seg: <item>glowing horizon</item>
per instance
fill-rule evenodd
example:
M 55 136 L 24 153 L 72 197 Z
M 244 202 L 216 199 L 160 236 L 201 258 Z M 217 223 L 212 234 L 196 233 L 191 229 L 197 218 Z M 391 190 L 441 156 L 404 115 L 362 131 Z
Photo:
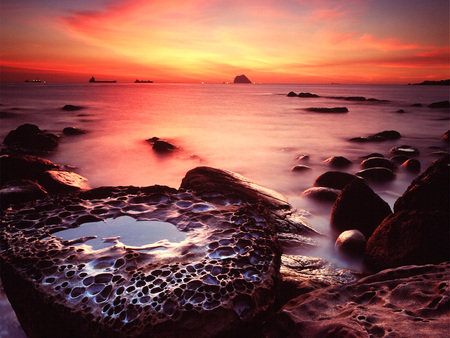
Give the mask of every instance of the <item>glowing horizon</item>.
M 245 74 L 254 82 L 271 83 L 408 83 L 449 78 L 449 4 L 447 0 L 392 0 L 369 1 L 357 0 L 334 1 L 330 0 L 267 0 L 253 1 L 169 0 L 165 1 L 123 0 L 119 1 L 93 0 L 87 4 L 50 0 L 44 3 L 27 0 L 5 0 L 0 8 L 1 81 L 23 81 L 34 76 L 43 77 L 48 81 L 86 81 L 92 76 L 101 79 L 114 79 L 125 83 L 137 79 L 159 82 L 231 82 L 236 75 Z

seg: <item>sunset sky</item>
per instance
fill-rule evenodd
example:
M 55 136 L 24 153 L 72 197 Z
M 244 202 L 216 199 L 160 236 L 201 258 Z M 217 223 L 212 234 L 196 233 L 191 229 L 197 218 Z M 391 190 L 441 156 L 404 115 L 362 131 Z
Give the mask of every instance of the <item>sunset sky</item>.
M 97 0 L 83 1 L 61 0 L 2 0 L 0 6 L 0 66 L 2 82 L 39 78 L 47 81 L 86 82 L 93 74 L 98 79 L 114 79 L 120 82 L 131 82 L 137 78 L 159 82 L 217 82 L 232 81 L 235 75 L 246 74 L 252 81 L 266 83 L 405 83 L 449 79 L 449 0 L 443 0 L 230 0 Z

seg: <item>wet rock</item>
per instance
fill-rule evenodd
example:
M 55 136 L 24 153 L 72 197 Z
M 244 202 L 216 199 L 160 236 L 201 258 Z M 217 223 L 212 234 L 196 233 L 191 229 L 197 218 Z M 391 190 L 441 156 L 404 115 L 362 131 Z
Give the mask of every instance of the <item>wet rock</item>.
M 411 156 L 415 156 L 419 154 L 419 150 L 415 148 L 408 145 L 403 145 L 395 147 L 394 147 L 390 149 L 390 152 L 395 155 L 402 155 Z
M 407 210 L 403 210 L 391 215 L 384 220 L 375 231 L 368 241 L 366 249 L 366 260 L 373 268 L 382 269 L 396 267 L 404 265 L 437 263 L 448 261 L 450 248 L 449 241 L 450 236 L 449 229 L 449 215 L 447 211 Z
M 366 239 L 364 235 L 358 230 L 352 229 L 353 230 L 348 230 L 341 233 L 335 242 L 335 246 L 338 251 L 344 254 L 354 256 L 362 256 L 364 253 L 366 245 Z
M 393 171 L 397 169 L 397 165 L 392 161 L 388 159 L 381 157 L 371 157 L 362 161 L 361 166 L 366 169 L 369 168 L 380 167 L 387 168 Z
M 376 182 L 388 182 L 394 180 L 396 176 L 393 172 L 393 171 L 387 168 L 381 167 L 371 167 L 373 168 L 364 169 L 359 171 L 354 174 L 357 176 L 359 176 L 369 181 Z
M 293 172 L 300 172 L 309 171 L 312 169 L 308 166 L 304 165 L 296 165 L 291 168 L 292 173 Z
M 430 108 L 450 108 L 450 101 L 446 100 L 448 101 L 442 101 L 433 103 L 427 106 Z
M 374 134 L 374 136 L 379 136 L 387 140 L 396 140 L 401 138 L 401 134 L 397 131 L 393 130 L 387 130 Z
M 450 134 L 450 130 L 446 131 L 448 132 L 445 132 L 441 138 L 442 140 L 443 141 L 447 143 L 450 143 L 449 134 Z
M 38 179 L 40 184 L 50 193 L 65 193 L 77 191 L 90 189 L 88 184 L 87 179 L 80 175 L 73 172 L 66 171 L 60 170 L 50 170 L 41 174 Z
M 288 93 L 287 96 L 290 97 L 297 97 L 297 94 L 294 92 L 292 91 Z
M 379 153 L 371 153 L 371 154 L 363 156 L 363 157 L 361 158 L 366 159 L 373 157 L 377 157 L 382 158 L 385 156 L 383 154 Z
M 391 156 L 390 160 L 395 163 L 400 165 L 404 163 L 405 162 L 410 159 L 409 156 L 405 155 L 396 155 L 392 157 Z
M 419 160 L 415 159 L 408 159 L 408 160 L 404 162 L 401 166 L 407 170 L 408 171 L 413 173 L 417 173 L 420 172 L 421 168 L 421 164 Z
M 301 154 L 297 156 L 294 159 L 294 160 L 299 161 L 305 161 L 305 162 L 310 160 L 310 156 L 309 155 Z
M 314 186 L 325 187 L 342 190 L 348 183 L 355 179 L 361 179 L 354 175 L 348 173 L 336 171 L 330 171 L 326 172 L 315 179 Z
M 394 204 L 394 211 L 397 212 L 403 210 L 435 210 L 448 211 L 450 202 L 449 193 L 449 157 L 446 156 L 431 163 L 427 170 L 416 178 L 412 182 L 405 192 Z
M 157 137 L 152 137 L 152 138 L 145 140 L 148 142 L 151 144 L 152 144 L 152 149 L 158 152 L 165 153 L 165 152 L 169 152 L 175 149 L 177 149 L 177 147 L 170 143 L 166 141 L 162 140 Z
M 391 214 L 391 209 L 387 203 L 383 200 L 362 180 L 352 180 L 342 191 L 335 203 L 331 212 L 330 220 L 332 227 L 340 233 L 346 230 L 356 229 L 360 231 L 368 238 L 385 217 Z
M 321 113 L 346 113 L 348 112 L 348 108 L 344 107 L 335 107 L 331 108 L 319 107 L 313 107 L 305 109 L 308 110 L 306 111 Z
M 14 180 L 7 183 L 1 186 L 0 190 L 1 210 L 6 209 L 9 205 L 13 204 L 17 204 L 35 200 L 42 199 L 48 197 L 48 195 L 44 188 L 38 184 L 32 181 L 28 180 Z
M 356 137 L 349 139 L 349 141 L 357 143 L 366 143 L 372 141 L 369 138 L 365 137 Z
M 400 113 L 401 114 L 406 113 L 405 110 L 401 109 L 400 109 L 396 111 L 396 113 Z
M 296 298 L 288 303 L 279 311 L 274 320 L 266 325 L 267 337 L 363 337 L 378 336 L 409 337 L 413 332 L 415 336 L 434 337 L 446 336 L 448 332 L 448 317 L 449 313 L 448 300 L 450 269 L 449 263 L 440 265 L 408 266 L 386 270 L 364 278 L 349 285 L 336 285 L 312 291 Z
M 233 83 L 238 83 L 251 84 L 252 82 L 244 75 L 240 75 L 235 77 Z
M 46 151 L 54 149 L 58 146 L 58 139 L 59 139 L 56 135 L 44 132 L 45 131 L 40 130 L 38 126 L 31 124 L 23 124 L 14 130 L 10 131 L 3 141 L 3 143 L 9 147 L 18 147 L 33 150 L 42 151 Z
M 68 104 L 68 105 L 63 106 L 61 109 L 65 111 L 77 111 L 85 108 L 81 106 L 72 105 Z
M 301 196 L 302 196 L 313 199 L 317 201 L 324 202 L 329 202 L 334 203 L 338 196 L 341 190 L 324 187 L 312 187 L 302 192 Z
M 9 208 L 2 219 L 9 226 L 0 228 L 0 251 L 2 274 L 5 290 L 27 335 L 90 337 L 232 336 L 255 333 L 274 305 L 280 281 L 279 269 L 281 253 L 275 230 L 281 220 L 281 213 L 274 214 L 276 208 L 287 203 L 268 195 L 263 189 L 252 192 L 250 182 L 240 182 L 237 176 L 210 168 L 200 168 L 191 172 L 183 181 L 184 187 L 192 189 L 175 191 L 166 187 L 118 187 L 102 188 L 90 196 L 89 192 L 56 195 L 47 200 L 35 202 L 25 210 Z M 69 241 L 60 239 L 57 232 L 82 225 L 87 227 L 95 220 L 109 220 L 119 215 L 126 215 L 140 221 L 156 220 L 173 224 L 188 236 L 182 243 L 163 241 L 140 249 L 127 245 L 115 245 L 99 250 L 91 250 L 87 246 L 91 238 L 80 238 Z M 150 250 L 156 245 L 162 246 L 166 250 Z M 270 213 L 264 202 L 272 206 Z
M 340 168 L 351 166 L 352 162 L 346 158 L 342 156 L 334 156 L 325 160 L 324 162 L 329 164 L 333 167 Z
M 81 129 L 77 127 L 67 127 L 63 129 L 63 134 L 68 135 L 78 135 L 85 134 L 88 132 L 85 130 Z
M 48 170 L 56 169 L 60 169 L 60 166 L 52 162 L 45 159 L 34 156 L 28 155 L 2 155 L 0 158 L 0 179 L 2 184 L 10 180 L 23 179 L 35 180 L 44 172 Z
M 298 94 L 298 97 L 305 98 L 312 98 L 319 97 L 319 95 L 314 94 L 307 92 L 302 92 Z

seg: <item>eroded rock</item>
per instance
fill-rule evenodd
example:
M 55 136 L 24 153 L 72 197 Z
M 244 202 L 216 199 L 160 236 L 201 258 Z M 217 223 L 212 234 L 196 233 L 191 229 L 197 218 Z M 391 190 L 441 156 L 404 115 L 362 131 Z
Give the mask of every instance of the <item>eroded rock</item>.
M 40 151 L 46 151 L 54 149 L 58 146 L 58 138 L 56 135 L 40 130 L 38 126 L 31 124 L 23 124 L 14 130 L 10 131 L 3 141 L 3 143 L 9 147 L 16 147 L 23 148 L 31 150 Z
M 326 172 L 315 179 L 314 186 L 319 186 L 342 190 L 348 183 L 355 179 L 362 179 L 357 176 L 348 173 L 336 171 L 330 171 Z

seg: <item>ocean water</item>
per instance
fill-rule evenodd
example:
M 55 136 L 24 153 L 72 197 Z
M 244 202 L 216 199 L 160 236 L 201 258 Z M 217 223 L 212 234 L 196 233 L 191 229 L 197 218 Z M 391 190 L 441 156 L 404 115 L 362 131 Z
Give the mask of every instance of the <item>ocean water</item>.
M 157 184 L 178 188 L 186 172 L 198 166 L 208 166 L 234 171 L 247 177 L 260 185 L 282 193 L 294 207 L 305 210 L 310 225 L 327 235 L 330 231 L 329 214 L 332 206 L 314 202 L 300 196 L 303 191 L 313 186 L 314 179 L 325 172 L 333 169 L 323 161 L 332 156 L 345 156 L 354 163 L 343 171 L 354 173 L 360 170 L 361 157 L 376 151 L 390 157 L 389 151 L 392 147 L 405 144 L 418 148 L 423 171 L 437 156 L 434 152 L 442 150 L 448 151 L 440 137 L 449 129 L 449 109 L 428 109 L 427 104 L 450 99 L 449 88 L 444 86 L 344 85 L 256 84 L 252 85 L 224 84 L 128 84 L 2 83 L 0 89 L 0 140 L 4 139 L 8 132 L 24 123 L 32 123 L 47 131 L 61 136 L 59 148 L 43 156 L 60 165 L 69 165 L 75 171 L 88 179 L 91 187 L 123 185 L 147 186 Z M 395 181 L 383 184 L 371 184 L 372 188 L 392 206 L 418 174 L 412 174 L 399 167 Z M 352 137 L 365 136 L 391 129 L 401 132 L 401 140 L 362 144 L 349 142 Z M 155 136 L 166 140 L 179 147 L 174 152 L 162 155 L 154 152 L 146 140 Z M 344 107 L 350 111 L 345 114 L 332 114 L 307 112 L 308 107 Z M 70 126 L 87 130 L 87 134 L 75 136 L 64 136 L 61 130 Z M 18 337 L 23 336 L 19 329 L 5 327 L 18 324 L 9 318 L 0 329 Z M 348 101 L 330 98 L 340 96 L 361 96 L 385 101 Z M 321 96 L 317 98 L 286 97 L 290 91 L 314 93 Z M 291 168 L 298 164 L 308 165 L 312 170 L 292 173 Z M 60 108 L 67 104 L 83 106 L 79 111 L 64 111 Z M 330 248 L 320 254 L 333 260 L 334 254 Z M 295 158 L 302 154 L 310 156 L 308 161 L 300 162 Z M 9 306 L 1 296 L 3 309 Z M 419 102 L 424 107 L 412 107 Z M 404 114 L 396 113 L 401 109 L 405 110 Z

